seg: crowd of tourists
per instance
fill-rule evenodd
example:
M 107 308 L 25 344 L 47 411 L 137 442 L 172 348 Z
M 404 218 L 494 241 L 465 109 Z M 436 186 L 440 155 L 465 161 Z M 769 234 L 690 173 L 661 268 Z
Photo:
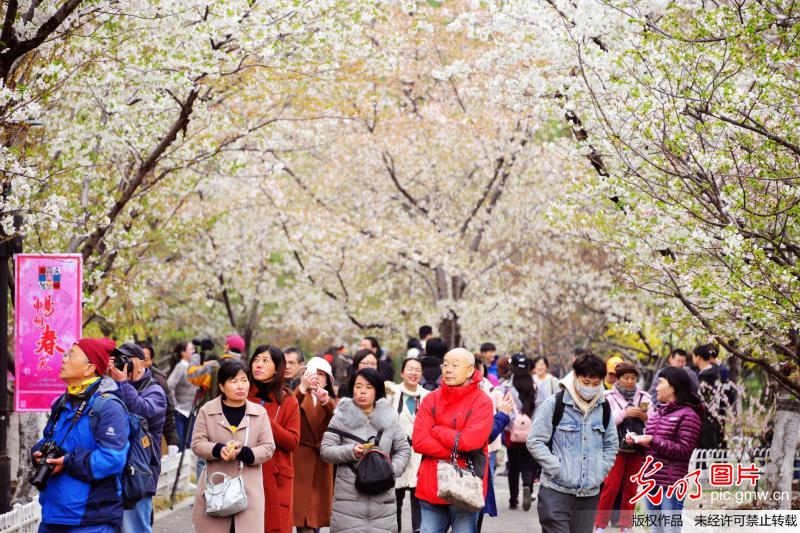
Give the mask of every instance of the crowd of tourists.
M 718 417 L 709 416 L 710 388 L 726 386 L 730 371 L 718 359 L 716 345 L 700 345 L 690 352 L 674 349 L 647 389 L 643 369 L 617 356 L 604 360 L 588 351 L 576 349 L 568 372 L 560 379 L 549 367 L 556 362 L 541 354 L 533 358 L 521 352 L 502 357 L 490 342 L 475 351 L 449 346 L 424 325 L 401 358 L 390 356 L 375 337 L 364 337 L 352 357 L 343 345 L 307 359 L 300 348 L 260 345 L 246 353 L 244 340 L 238 334 L 227 337 L 221 354 L 214 354 L 212 342 L 181 342 L 174 347 L 167 372 L 155 366 L 155 349 L 148 342 L 118 344 L 108 339 L 79 339 L 64 356 L 59 375 L 68 388 L 53 405 L 42 439 L 33 448 L 34 484 L 40 491 L 42 532 L 137 533 L 153 531 L 153 504 L 162 458 L 191 450 L 199 461 L 191 521 L 198 533 L 315 532 L 327 526 L 333 532 L 477 532 L 502 511 L 528 511 L 535 503 L 542 532 L 602 532 L 613 520 L 624 532 L 632 527 L 634 505 L 629 502 L 640 487 L 631 479 L 649 456 L 664 466 L 653 477 L 657 491 L 686 476 L 694 448 L 722 446 L 725 438 Z M 681 512 L 683 502 L 675 494 L 646 508 L 667 517 Z M 499 502 L 494 489 L 508 482 L 509 502 Z M 664 520 L 654 531 L 675 531 L 674 521 Z M 410 507 L 410 524 L 402 520 L 405 502 Z

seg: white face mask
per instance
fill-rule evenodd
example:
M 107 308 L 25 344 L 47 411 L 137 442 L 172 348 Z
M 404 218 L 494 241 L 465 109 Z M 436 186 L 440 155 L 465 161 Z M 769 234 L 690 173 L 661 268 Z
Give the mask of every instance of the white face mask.
M 576 383 L 576 387 L 577 391 L 581 397 L 585 400 L 589 401 L 593 399 L 598 394 L 602 393 L 603 389 L 602 385 L 598 385 L 593 387 L 588 387 L 584 386 L 579 383 Z

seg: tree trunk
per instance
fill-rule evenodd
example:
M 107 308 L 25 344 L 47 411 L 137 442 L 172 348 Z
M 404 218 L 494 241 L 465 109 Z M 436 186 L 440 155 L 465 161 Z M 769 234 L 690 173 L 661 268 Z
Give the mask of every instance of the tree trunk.
M 439 326 L 440 334 L 441 338 L 447 343 L 450 349 L 461 346 L 461 339 L 460 326 L 457 315 L 452 310 L 448 312 L 448 316 L 442 319 Z
M 12 497 L 12 503 L 28 503 L 38 496 L 38 492 L 32 487 L 28 481 L 32 473 L 32 466 L 30 460 L 30 448 L 42 438 L 42 433 L 48 417 L 45 413 L 19 413 L 13 412 L 10 417 L 9 440 L 9 455 L 12 459 L 11 467 L 13 492 Z
M 248 355 L 251 351 L 253 347 L 252 342 L 255 330 L 257 326 L 259 317 L 259 310 L 260 302 L 257 297 L 252 303 L 247 324 L 244 331 L 245 348 L 244 359 L 248 360 Z
M 436 299 L 438 303 L 449 299 L 456 300 L 460 300 L 466 285 L 461 276 L 455 276 L 449 277 L 442 267 L 436 267 L 435 271 L 436 279 Z M 458 315 L 451 309 L 449 309 L 446 316 L 442 317 L 439 326 L 440 338 L 447 344 L 450 349 L 461 346 L 461 335 Z
M 789 400 L 778 400 L 776 418 L 774 428 L 774 433 L 766 467 L 766 480 L 772 499 L 768 503 L 778 509 L 787 510 L 791 509 L 792 497 L 792 484 L 795 454 L 800 438 L 800 402 Z M 773 498 L 778 494 L 782 494 L 781 498 Z
M 742 367 L 741 360 L 736 357 L 731 357 L 727 360 L 730 370 L 730 383 L 740 383 L 744 380 L 740 380 L 740 378 Z

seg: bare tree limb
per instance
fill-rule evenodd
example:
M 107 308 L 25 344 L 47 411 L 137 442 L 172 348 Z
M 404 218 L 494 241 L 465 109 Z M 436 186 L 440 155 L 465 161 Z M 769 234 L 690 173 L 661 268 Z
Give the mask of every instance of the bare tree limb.
M 33 38 L 23 41 L 18 41 L 13 29 L 13 24 L 18 6 L 16 0 L 9 0 L 9 7 L 6 13 L 1 39 L 5 48 L 0 54 L 0 79 L 7 82 L 15 61 L 39 46 L 79 7 L 83 0 L 67 0 L 61 6 L 37 31 Z

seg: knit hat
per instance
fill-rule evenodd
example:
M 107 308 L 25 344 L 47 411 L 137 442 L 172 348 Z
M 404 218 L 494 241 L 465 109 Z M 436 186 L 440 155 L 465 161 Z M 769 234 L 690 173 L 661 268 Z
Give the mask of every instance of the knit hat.
M 245 341 L 241 336 L 237 335 L 232 335 L 225 338 L 229 349 L 236 351 L 240 353 L 244 353 L 245 349 Z
M 621 363 L 616 366 L 615 373 L 618 379 L 624 375 L 630 373 L 634 373 L 638 378 L 639 374 L 638 369 L 633 365 L 626 363 Z
M 96 367 L 97 374 L 102 376 L 108 368 L 110 356 L 116 346 L 116 342 L 110 339 L 106 338 L 95 339 L 91 338 L 82 338 L 75 342 L 86 355 L 88 360 Z
M 312 357 L 308 362 L 306 366 L 306 371 L 315 371 L 321 370 L 326 373 L 329 377 L 329 381 L 333 384 L 333 376 L 331 364 L 328 361 L 321 357 Z

